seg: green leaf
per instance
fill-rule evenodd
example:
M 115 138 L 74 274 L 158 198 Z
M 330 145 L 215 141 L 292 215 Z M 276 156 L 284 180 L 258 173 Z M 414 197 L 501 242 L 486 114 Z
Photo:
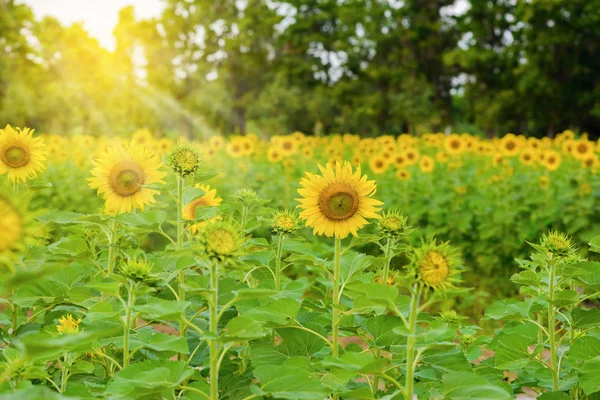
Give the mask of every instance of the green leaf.
M 536 272 L 532 270 L 525 270 L 511 276 L 510 280 L 518 284 L 525 285 L 530 285 L 535 286 L 539 284 L 540 278 Z
M 141 347 L 160 352 L 171 352 L 176 353 L 189 354 L 189 350 L 187 342 L 184 337 L 177 336 L 156 332 L 150 328 L 146 328 L 141 330 L 134 336 L 130 338 L 130 349 Z
M 290 356 L 301 356 L 307 358 L 311 357 L 325 347 L 326 343 L 319 337 L 309 332 L 294 328 L 278 328 L 277 332 L 282 339 L 282 343 L 277 347 L 279 351 Z
M 444 393 L 443 398 L 450 400 L 504 400 L 515 399 L 508 384 L 492 383 L 481 377 L 469 372 L 453 372 L 443 376 L 442 378 Z
M 346 371 L 365 374 L 380 374 L 384 372 L 389 362 L 386 358 L 375 358 L 374 353 L 358 353 L 349 351 L 344 353 L 339 357 L 328 357 L 319 363 L 326 368 L 337 368 Z
M 364 254 L 358 253 L 350 253 L 352 254 L 343 257 L 340 261 L 340 277 L 343 285 L 344 284 L 352 281 L 355 276 L 366 269 L 371 265 L 371 257 Z
M 600 391 L 600 379 L 597 378 L 600 376 L 600 357 L 597 356 L 584 362 L 583 365 L 576 368 L 580 371 L 579 378 L 579 385 L 583 390 L 585 394 L 590 395 Z
M 86 241 L 77 236 L 65 236 L 67 237 L 62 237 L 59 241 L 52 244 L 47 247 L 49 252 L 53 254 L 60 255 L 64 255 L 75 256 L 88 250 L 88 247 Z
M 354 308 L 358 308 L 380 306 L 391 308 L 395 308 L 395 301 L 398 296 L 398 289 L 392 286 L 372 283 L 353 282 L 347 285 L 346 289 L 354 299 Z
M 141 398 L 156 394 L 168 389 L 174 389 L 193 374 L 193 370 L 187 366 L 186 362 L 170 361 L 147 361 L 133 364 L 117 373 L 108 384 L 106 389 L 105 394 L 114 396 L 118 398 Z
M 533 304 L 533 299 L 529 298 L 522 301 L 514 300 L 510 299 L 498 301 L 495 302 L 486 309 L 485 318 L 489 318 L 497 320 L 500 319 L 526 319 L 531 318 L 531 308 Z
M 596 236 L 587 244 L 591 247 L 590 248 L 589 250 L 593 252 L 600 253 L 600 236 Z
M 80 219 L 86 215 L 82 214 L 68 211 L 50 210 L 37 218 L 39 221 L 47 223 L 52 222 L 58 224 L 68 224 L 81 223 Z
M 178 320 L 185 311 L 192 303 L 185 301 L 165 300 L 153 297 L 148 299 L 147 297 L 146 304 L 134 306 L 134 310 L 141 313 L 146 318 L 154 320 Z
M 301 303 L 295 300 L 287 298 L 280 298 L 282 299 L 277 299 L 265 305 L 257 307 L 248 311 L 244 315 L 252 319 L 263 322 L 270 322 L 276 325 L 286 325 L 295 318 L 300 308 Z
M 256 339 L 265 336 L 266 334 L 261 324 L 254 320 L 245 316 L 239 316 L 230 320 L 227 325 L 226 333 L 221 336 L 223 341 L 242 341 Z
M 368 319 L 365 321 L 364 326 L 367 331 L 372 337 L 371 346 L 383 347 L 396 344 L 403 339 L 392 331 L 403 323 L 399 317 L 383 315 L 379 315 Z
M 587 361 L 591 359 L 596 357 L 600 357 L 600 338 L 592 336 L 584 336 L 576 339 L 573 343 L 568 354 L 570 361 Z
M 569 400 L 570 398 L 566 393 L 558 391 L 553 391 L 555 392 L 546 392 L 537 398 L 539 400 Z
M 244 300 L 260 298 L 265 297 L 272 297 L 280 293 L 274 290 L 266 289 L 241 289 L 232 291 L 236 299 L 240 300 Z
M 121 214 L 114 218 L 125 225 L 137 227 L 140 226 L 152 226 L 159 225 L 165 222 L 167 218 L 166 212 L 159 210 L 153 210 L 138 214 Z
M 312 377 L 309 370 L 293 366 L 289 366 L 285 365 L 278 368 L 267 367 L 255 368 L 254 375 L 258 381 L 259 389 L 263 394 L 267 394 L 275 398 L 295 400 L 323 400 L 330 392 L 321 382 L 318 376 Z
M 572 290 L 563 290 L 558 292 L 555 299 L 552 303 L 558 307 L 562 307 L 570 305 L 575 303 L 579 299 L 579 295 L 576 291 Z
M 472 371 L 471 365 L 467 360 L 463 352 L 459 348 L 454 348 L 449 351 L 440 353 L 436 351 L 426 352 L 422 358 L 422 362 L 429 365 L 435 369 L 445 373 L 449 372 L 468 371 Z
M 575 308 L 571 313 L 573 322 L 573 326 L 577 328 L 589 328 L 596 327 L 600 326 L 600 309 L 594 308 L 587 310 L 579 308 Z
M 500 338 L 498 339 L 494 356 L 495 368 L 505 370 L 514 370 L 523 368 L 530 362 L 531 356 L 528 348 L 533 342 L 531 338 L 517 334 L 502 334 Z
M 183 204 L 186 205 L 190 203 L 194 200 L 202 196 L 207 193 L 205 191 L 199 188 L 193 186 L 184 190 L 182 200 L 183 200 Z

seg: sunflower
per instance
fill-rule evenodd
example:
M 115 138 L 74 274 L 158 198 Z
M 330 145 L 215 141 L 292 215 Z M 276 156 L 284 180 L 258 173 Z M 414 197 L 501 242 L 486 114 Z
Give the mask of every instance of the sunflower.
M 461 138 L 458 134 L 451 134 L 445 138 L 444 143 L 444 147 L 447 153 L 451 155 L 456 155 L 461 153 L 465 148 L 465 144 Z
M 539 179 L 539 183 L 540 187 L 544 189 L 547 188 L 550 182 L 550 178 L 548 176 L 544 175 L 541 175 Z
M 387 169 L 389 165 L 389 164 L 388 160 L 384 157 L 380 155 L 369 160 L 369 166 L 372 172 L 377 175 L 384 173 Z
M 404 153 L 406 160 L 406 164 L 409 165 L 414 165 L 418 160 L 420 156 L 419 151 L 415 149 L 411 148 L 408 148 Z
M 279 148 L 280 147 L 270 147 L 267 151 L 267 158 L 269 162 L 274 163 L 279 162 L 283 159 L 283 155 Z
M 106 202 L 106 209 L 109 214 L 131 212 L 134 208 L 144 209 L 145 205 L 155 202 L 154 196 L 157 191 L 144 187 L 146 185 L 160 182 L 167 172 L 159 171 L 161 165 L 157 157 L 145 148 L 139 147 L 127 146 L 125 147 L 111 147 L 96 160 L 94 160 L 94 167 L 90 173 L 94 176 L 88 179 L 90 187 L 98 190 L 98 194 L 102 194 Z
M 244 143 L 239 139 L 241 138 L 233 138 L 227 145 L 226 149 L 228 154 L 233 158 L 238 158 L 244 155 Z
M 29 196 L 15 196 L 8 183 L 0 184 L 0 267 L 5 268 L 5 267 L 12 268 L 12 260 L 15 255 L 25 250 L 28 245 L 36 239 L 32 236 L 37 229 L 34 222 L 34 216 L 28 211 L 28 207 L 30 200 Z
M 196 184 L 195 187 L 200 189 L 205 192 L 202 196 L 197 198 L 186 205 L 183 211 L 183 218 L 187 220 L 196 220 L 196 212 L 199 208 L 206 207 L 213 207 L 218 206 L 222 203 L 222 198 L 217 197 L 217 193 L 216 189 L 211 189 L 209 185 L 203 184 Z
M 426 173 L 430 173 L 433 171 L 434 167 L 434 161 L 431 157 L 425 155 L 425 156 L 421 157 L 420 161 L 419 162 L 419 167 L 422 172 Z
M 413 277 L 421 286 L 426 287 L 434 291 L 444 291 L 451 288 L 461 280 L 456 276 L 460 273 L 461 261 L 460 255 L 457 250 L 450 246 L 448 242 L 438 243 L 434 239 L 428 242 L 423 242 L 421 248 L 415 248 L 410 256 L 411 262 L 409 269 Z
M 401 168 L 397 170 L 395 175 L 396 175 L 397 178 L 404 181 L 409 180 L 411 177 L 411 175 L 409 171 L 404 168 Z
M 500 142 L 500 149 L 502 153 L 506 156 L 510 157 L 515 156 L 519 153 L 520 149 L 520 143 L 517 137 L 513 133 L 509 133 L 503 137 Z
M 536 155 L 536 151 L 530 148 L 526 149 L 525 149 L 520 153 L 519 157 L 519 161 L 524 165 L 526 165 L 530 166 L 534 164 L 535 164 L 536 159 L 540 158 Z
M 298 146 L 298 142 L 295 138 L 291 136 L 286 136 L 288 137 L 283 137 L 279 140 L 278 145 L 280 150 L 284 156 L 290 156 L 294 154 L 297 150 Z
M 576 159 L 581 160 L 585 160 L 589 155 L 593 155 L 594 151 L 594 147 L 592 143 L 587 140 L 579 140 L 572 143 L 571 149 L 571 153 Z
M 232 260 L 237 255 L 241 254 L 241 248 L 244 242 L 240 227 L 232 221 L 227 221 L 221 220 L 206 224 L 202 228 L 199 235 L 199 242 L 202 244 L 204 252 L 210 258 L 223 262 Z
M 447 154 L 442 151 L 438 151 L 435 156 L 436 160 L 440 163 L 445 163 L 449 161 L 449 158 Z
M 139 146 L 149 147 L 153 145 L 154 139 L 151 132 L 147 129 L 140 129 L 133 133 L 132 138 L 132 145 Z
M 544 156 L 543 163 L 546 168 L 551 171 L 554 171 L 558 169 L 561 163 L 561 154 L 554 150 L 547 150 L 544 154 Z
M 341 239 L 346 238 L 350 232 L 356 237 L 358 230 L 368 223 L 366 218 L 381 218 L 377 213 L 382 202 L 372 198 L 376 191 L 375 180 L 368 181 L 366 175 L 361 177 L 361 169 L 359 165 L 354 173 L 349 161 L 342 164 L 336 163 L 335 167 L 328 163 L 325 168 L 319 165 L 322 175 L 315 175 L 307 172 L 306 177 L 301 179 L 300 183 L 301 187 L 297 192 L 303 197 L 299 199 L 301 211 L 300 216 L 305 221 L 305 225 L 313 228 L 313 234 L 325 235 L 329 237 L 334 236 Z
M 582 161 L 582 166 L 585 167 L 595 169 L 599 166 L 599 161 L 596 155 L 592 153 L 585 157 Z
M 57 326 L 57 331 L 62 334 L 73 335 L 79 333 L 79 325 L 82 321 L 81 317 L 80 319 L 75 320 L 71 314 L 66 315 L 68 316 L 63 316 L 59 319 L 59 323 Z
M 398 153 L 397 153 L 392 157 L 392 161 L 395 167 L 397 168 L 401 168 L 405 166 L 406 164 L 406 157 L 404 153 L 402 152 Z
M 223 148 L 225 144 L 225 140 L 223 136 L 216 135 L 218 136 L 213 136 L 209 138 L 208 142 L 208 146 L 213 149 L 215 150 L 219 150 Z
M 20 181 L 24 182 L 28 179 L 37 176 L 37 172 L 43 171 L 46 167 L 45 162 L 47 153 L 47 149 L 43 142 L 42 138 L 32 138 L 33 131 L 27 128 L 14 130 L 9 124 L 4 129 L 0 129 L 0 175 L 6 173 L 9 179 L 14 183 Z

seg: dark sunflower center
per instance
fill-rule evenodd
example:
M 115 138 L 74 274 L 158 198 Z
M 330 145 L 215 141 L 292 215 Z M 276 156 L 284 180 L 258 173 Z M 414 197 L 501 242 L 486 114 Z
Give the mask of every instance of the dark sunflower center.
M 141 189 L 145 180 L 145 176 L 142 168 L 134 162 L 126 161 L 115 166 L 112 170 L 109 177 L 110 188 L 118 195 L 124 197 L 133 195 Z
M 577 148 L 580 153 L 586 153 L 587 151 L 587 146 L 584 144 L 580 144 Z
M 3 162 L 9 166 L 13 168 L 18 168 L 24 166 L 28 164 L 30 159 L 29 154 L 27 150 L 19 146 L 14 145 L 9 147 L 2 153 L 0 153 Z
M 451 147 L 454 149 L 458 149 L 460 147 L 460 143 L 458 141 L 455 141 L 451 142 Z
M 506 147 L 507 150 L 513 150 L 516 146 L 517 145 L 513 142 L 507 142 Z
M 292 148 L 292 144 L 289 142 L 284 142 L 283 147 L 284 149 L 289 150 Z
M 337 221 L 349 219 L 357 212 L 359 204 L 358 194 L 355 189 L 348 185 L 343 183 L 332 183 L 322 191 L 319 201 L 319 208 L 328 219 Z

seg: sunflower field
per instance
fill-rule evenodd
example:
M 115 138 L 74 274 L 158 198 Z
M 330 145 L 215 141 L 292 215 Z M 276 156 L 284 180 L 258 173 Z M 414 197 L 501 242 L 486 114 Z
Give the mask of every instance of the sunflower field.
M 600 261 L 600 220 L 596 215 L 600 190 L 600 144 L 567 130 L 553 138 L 537 139 L 511 134 L 493 140 L 467 134 L 436 133 L 365 138 L 350 134 L 321 136 L 295 134 L 263 138 L 254 134 L 200 139 L 160 137 L 141 129 L 129 137 L 36 134 L 32 129 L 7 126 L 0 130 L 0 227 L 1 315 L 0 399 L 293 399 L 515 399 L 592 399 L 600 397 Z

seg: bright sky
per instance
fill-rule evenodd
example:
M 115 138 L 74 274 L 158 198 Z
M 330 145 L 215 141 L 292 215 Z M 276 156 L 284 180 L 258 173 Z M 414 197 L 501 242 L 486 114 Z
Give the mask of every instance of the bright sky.
M 144 19 L 159 16 L 164 8 L 163 0 L 20 0 L 32 8 L 37 19 L 48 15 L 55 17 L 65 25 L 69 25 L 75 22 L 83 22 L 86 29 L 92 36 L 98 39 L 102 46 L 113 50 L 115 45 L 112 32 L 118 21 L 118 13 L 121 8 L 130 5 L 134 6 L 136 19 Z

